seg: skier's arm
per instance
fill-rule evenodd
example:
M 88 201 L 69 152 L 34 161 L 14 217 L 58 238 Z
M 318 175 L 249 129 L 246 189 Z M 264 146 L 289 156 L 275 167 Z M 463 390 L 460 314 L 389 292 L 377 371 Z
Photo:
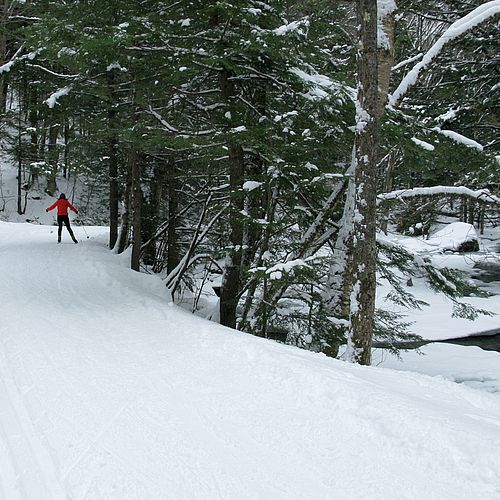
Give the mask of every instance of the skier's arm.
M 68 201 L 68 205 L 71 210 L 78 214 L 78 210 L 71 204 Z
M 50 211 L 56 207 L 58 203 L 58 201 L 55 202 L 55 203 L 48 208 L 47 207 L 46 212 L 49 212 Z

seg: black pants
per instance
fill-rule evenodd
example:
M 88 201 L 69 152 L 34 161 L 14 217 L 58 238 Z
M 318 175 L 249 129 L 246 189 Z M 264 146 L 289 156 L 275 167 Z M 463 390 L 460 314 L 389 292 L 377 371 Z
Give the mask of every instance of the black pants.
M 70 225 L 69 216 L 67 215 L 59 215 L 57 216 L 58 228 L 58 239 L 59 243 L 61 241 L 61 237 L 63 225 L 63 222 L 66 227 L 73 241 L 76 243 L 77 241 L 74 235 Z

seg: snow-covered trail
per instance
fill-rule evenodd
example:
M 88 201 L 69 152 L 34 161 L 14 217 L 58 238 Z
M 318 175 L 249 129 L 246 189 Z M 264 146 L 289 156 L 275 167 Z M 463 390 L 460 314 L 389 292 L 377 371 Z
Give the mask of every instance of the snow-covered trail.
M 202 320 L 169 305 L 165 290 L 160 280 L 127 270 L 124 259 L 107 252 L 101 228 L 90 229 L 91 239 L 77 246 L 67 242 L 57 246 L 52 227 L 0 223 L 0 498 L 5 500 L 86 499 L 177 499 L 270 499 L 371 499 L 496 499 L 500 497 L 500 397 L 417 374 L 354 366 L 236 332 Z

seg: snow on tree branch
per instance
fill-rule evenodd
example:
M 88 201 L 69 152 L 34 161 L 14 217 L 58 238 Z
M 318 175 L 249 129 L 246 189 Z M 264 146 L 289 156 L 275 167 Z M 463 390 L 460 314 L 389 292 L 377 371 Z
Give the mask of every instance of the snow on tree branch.
M 66 95 L 70 92 L 71 88 L 71 86 L 66 86 L 62 88 L 51 94 L 49 98 L 44 101 L 47 106 L 52 109 L 58 103 L 59 98 Z
M 404 60 L 398 63 L 394 66 L 393 65 L 392 69 L 393 72 L 409 64 L 410 64 L 423 57 L 424 53 L 419 53 L 419 54 Z
M 463 186 L 453 187 L 455 186 L 434 186 L 432 187 L 419 187 L 411 189 L 406 189 L 398 190 L 386 193 L 382 193 L 377 196 L 378 203 L 385 201 L 424 196 L 451 195 L 459 195 L 464 196 L 488 203 L 500 204 L 500 197 L 493 195 L 489 190 L 485 189 L 477 190 L 475 191 Z
M 5 73 L 10 71 L 12 66 L 17 62 L 23 60 L 32 60 L 44 49 L 40 49 L 21 56 L 18 55 L 21 53 L 23 47 L 21 46 L 16 52 L 13 56 L 11 60 L 4 64 L 0 66 L 0 74 Z
M 454 131 L 448 130 L 443 130 L 438 127 L 436 127 L 431 129 L 451 139 L 456 142 L 464 145 L 467 147 L 476 149 L 482 152 L 484 148 L 481 144 Z
M 412 68 L 405 76 L 389 99 L 389 105 L 395 107 L 410 87 L 415 84 L 421 70 L 426 67 L 442 49 L 446 43 L 460 36 L 466 32 L 490 18 L 500 13 L 500 0 L 492 0 L 481 5 L 462 18 L 453 23 L 437 41 L 427 52 L 421 61 Z

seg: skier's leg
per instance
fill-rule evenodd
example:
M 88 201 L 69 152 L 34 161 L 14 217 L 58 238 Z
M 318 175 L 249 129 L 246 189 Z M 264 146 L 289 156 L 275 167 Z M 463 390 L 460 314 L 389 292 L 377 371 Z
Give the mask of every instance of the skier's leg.
M 63 220 L 62 216 L 57 216 L 58 228 L 58 243 L 62 242 L 61 241 L 61 239 L 63 224 Z
M 65 216 L 64 222 L 69 233 L 72 239 L 75 243 L 78 243 L 71 228 L 69 218 L 68 216 Z

